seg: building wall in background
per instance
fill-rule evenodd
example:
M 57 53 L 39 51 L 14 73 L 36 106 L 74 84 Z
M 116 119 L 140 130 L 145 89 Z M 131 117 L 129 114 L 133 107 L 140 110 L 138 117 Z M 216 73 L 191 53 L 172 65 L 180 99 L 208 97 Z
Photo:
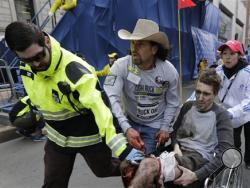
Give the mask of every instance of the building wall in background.
M 245 3 L 240 0 L 213 0 L 213 4 L 219 8 L 221 12 L 220 28 L 220 32 L 218 34 L 218 38 L 223 42 L 227 40 L 233 39 L 237 39 L 243 43 L 244 45 L 245 43 L 245 39 L 246 33 L 245 35 L 246 25 L 247 11 Z
M 6 26 L 13 21 L 19 20 L 22 21 L 30 21 L 31 19 L 40 9 L 48 0 L 0 0 L 0 36 L 4 36 L 4 31 Z M 39 15 L 38 20 L 36 20 L 36 25 L 41 25 L 47 16 L 50 8 L 49 2 L 43 10 Z M 51 19 L 44 29 L 46 32 L 50 32 L 55 24 L 53 24 L 52 19 Z M 65 12 L 60 10 L 58 10 L 56 14 L 56 21 L 59 21 Z M 49 1 L 53 3 L 53 0 Z
M 0 3 L 0 36 L 4 35 L 4 31 L 7 24 L 11 22 L 12 20 L 16 20 L 17 18 L 14 10 L 15 10 L 14 4 L 13 0 L 1 0 Z
M 14 0 L 15 10 L 17 16 L 17 20 L 20 21 L 31 22 L 32 16 L 33 18 L 34 12 L 33 1 L 31 0 Z

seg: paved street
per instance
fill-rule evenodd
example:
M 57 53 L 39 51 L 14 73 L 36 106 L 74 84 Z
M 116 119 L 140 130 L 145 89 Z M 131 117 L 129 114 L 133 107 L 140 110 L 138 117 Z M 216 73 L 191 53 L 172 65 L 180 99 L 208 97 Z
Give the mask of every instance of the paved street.
M 43 156 L 44 154 L 43 149 L 44 143 L 39 142 L 33 142 L 28 139 L 19 138 L 14 140 L 0 144 L 0 151 L 1 155 L 0 160 L 0 188 L 36 188 L 41 187 L 43 179 L 43 172 L 44 168 L 43 161 Z M 76 158 L 76 161 L 72 176 L 70 180 L 69 188 L 122 188 L 121 180 L 119 177 L 109 178 L 98 178 L 94 176 L 80 155 Z M 244 170 L 244 183 L 243 188 L 248 188 L 250 183 L 250 171 Z
M 41 187 L 43 180 L 44 165 L 43 164 L 43 157 L 44 153 L 43 149 L 44 143 L 39 142 L 39 143 L 31 141 L 28 139 L 19 138 L 14 140 L 0 144 L 0 188 L 36 188 Z M 108 178 L 99 178 L 95 177 L 88 167 L 85 162 L 79 154 L 76 160 L 75 167 L 70 181 L 69 188 L 122 188 L 120 177 Z

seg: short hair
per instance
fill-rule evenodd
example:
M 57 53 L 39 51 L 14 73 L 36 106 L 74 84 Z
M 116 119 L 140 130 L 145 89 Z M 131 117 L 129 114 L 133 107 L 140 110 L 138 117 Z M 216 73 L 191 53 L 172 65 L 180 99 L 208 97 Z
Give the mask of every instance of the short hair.
M 8 46 L 12 51 L 23 51 L 27 49 L 30 45 L 35 44 L 39 44 L 40 46 L 44 46 L 45 44 L 44 38 L 44 34 L 40 29 L 39 27 L 32 23 L 29 23 L 18 21 L 14 22 L 13 22 L 6 27 L 5 32 L 5 39 Z
M 215 69 L 214 68 L 210 68 L 204 71 L 199 75 L 198 80 L 200 82 L 208 85 L 213 87 L 213 91 L 215 95 L 217 95 L 220 88 L 221 79 L 219 75 L 217 74 Z

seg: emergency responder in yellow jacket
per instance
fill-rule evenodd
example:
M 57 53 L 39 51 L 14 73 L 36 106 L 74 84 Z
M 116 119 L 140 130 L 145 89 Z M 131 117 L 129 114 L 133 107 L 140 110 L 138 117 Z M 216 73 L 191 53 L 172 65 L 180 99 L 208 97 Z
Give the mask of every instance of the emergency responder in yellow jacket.
M 113 117 L 109 109 L 104 102 L 105 93 L 101 91 L 97 79 L 94 68 L 88 64 L 79 57 L 64 49 L 60 45 L 54 38 L 43 32 L 33 24 L 16 21 L 8 25 L 5 31 L 5 39 L 9 47 L 19 58 L 22 62 L 20 68 L 20 72 L 25 89 L 32 103 L 42 114 L 46 123 L 45 127 L 47 131 L 48 140 L 45 146 L 45 178 L 43 187 L 67 187 L 72 170 L 76 154 L 79 153 L 84 157 L 94 174 L 99 177 L 116 176 L 120 175 L 119 167 L 120 161 L 112 157 L 111 150 L 121 159 L 132 160 L 138 160 L 143 158 L 143 153 L 133 148 L 128 144 L 126 139 L 123 134 L 117 134 L 113 124 Z

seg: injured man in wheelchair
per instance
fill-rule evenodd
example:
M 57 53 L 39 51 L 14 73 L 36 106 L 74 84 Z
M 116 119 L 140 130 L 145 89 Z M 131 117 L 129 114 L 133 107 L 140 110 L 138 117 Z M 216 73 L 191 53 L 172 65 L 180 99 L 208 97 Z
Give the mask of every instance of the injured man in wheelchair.
M 124 186 L 132 188 L 139 188 L 178 187 L 202 187 L 205 179 L 222 165 L 221 158 L 222 153 L 228 148 L 233 146 L 233 131 L 229 112 L 223 107 L 215 101 L 220 85 L 221 79 L 216 73 L 214 69 L 209 69 L 202 73 L 201 73 L 197 81 L 195 90 L 196 94 L 196 101 L 188 101 L 183 105 L 177 118 L 174 124 L 174 130 L 171 136 L 171 145 L 173 149 L 172 151 L 165 151 L 158 156 L 150 156 L 146 157 L 141 161 L 124 161 L 121 165 L 121 170 Z

